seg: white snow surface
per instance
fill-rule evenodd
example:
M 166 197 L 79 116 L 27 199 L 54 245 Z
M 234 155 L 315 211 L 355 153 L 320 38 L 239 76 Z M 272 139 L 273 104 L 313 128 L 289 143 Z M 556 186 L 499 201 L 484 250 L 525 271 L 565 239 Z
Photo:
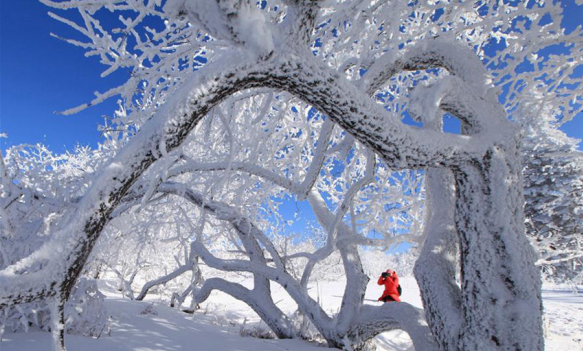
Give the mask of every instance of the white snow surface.
M 112 288 L 113 284 L 102 283 L 102 291 L 107 296 L 106 305 L 111 318 L 111 334 L 97 339 L 74 335 L 67 335 L 66 342 L 69 351 L 99 351 L 103 350 L 124 351 L 157 351 L 161 350 L 176 351 L 183 350 L 236 351 L 279 350 L 296 351 L 327 350 L 316 343 L 299 340 L 275 340 L 239 336 L 242 329 L 266 328 L 256 315 L 243 303 L 219 292 L 214 292 L 194 315 L 189 315 L 168 307 L 166 302 L 152 294 L 146 301 L 133 301 L 122 298 L 120 293 Z M 546 284 L 543 291 L 545 315 L 546 351 L 583 351 L 583 292 Z M 51 333 L 32 331 L 28 333 L 5 333 L 0 343 L 0 351 L 42 351 L 51 350 Z M 344 281 L 311 283 L 310 294 L 319 299 L 326 312 L 333 313 L 338 310 L 344 286 Z M 414 350 L 410 338 L 403 331 L 391 331 L 378 336 L 376 340 L 378 351 Z M 402 277 L 401 282 L 403 289 L 402 301 L 421 307 L 421 300 L 416 282 L 412 277 Z M 275 300 L 284 311 L 292 313 L 296 306 L 279 286 L 272 286 Z M 376 279 L 371 279 L 365 297 L 365 304 L 380 305 L 376 300 L 382 294 L 382 287 L 376 284 Z M 243 280 L 241 284 L 250 285 L 251 281 Z

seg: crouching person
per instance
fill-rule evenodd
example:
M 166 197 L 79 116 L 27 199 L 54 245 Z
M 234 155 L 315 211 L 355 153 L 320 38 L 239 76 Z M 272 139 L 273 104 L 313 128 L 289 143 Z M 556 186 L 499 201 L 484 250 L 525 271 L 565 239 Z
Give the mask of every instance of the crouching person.
M 400 294 L 399 290 L 400 286 L 399 283 L 399 279 L 395 271 L 388 269 L 387 271 L 382 273 L 381 277 L 379 277 L 378 281 L 378 285 L 384 285 L 385 289 L 382 295 L 378 300 L 379 301 L 388 302 L 393 301 L 400 302 Z

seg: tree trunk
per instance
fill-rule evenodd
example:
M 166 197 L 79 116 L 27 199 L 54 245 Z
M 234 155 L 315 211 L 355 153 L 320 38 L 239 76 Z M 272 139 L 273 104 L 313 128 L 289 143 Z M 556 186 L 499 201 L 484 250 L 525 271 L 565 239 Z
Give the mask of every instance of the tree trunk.
M 50 302 L 51 324 L 51 331 L 53 342 L 53 347 L 55 351 L 66 351 L 65 344 L 65 326 L 64 307 L 67 300 L 64 296 L 58 296 L 55 300 Z
M 482 160 L 466 163 L 455 170 L 457 189 L 456 215 L 455 219 L 461 245 L 461 268 L 463 324 L 460 333 L 459 350 L 543 350 L 541 283 L 539 273 L 534 264 L 535 254 L 525 235 L 522 207 L 523 203 L 519 156 L 515 145 L 507 148 L 492 147 Z
M 440 350 L 445 351 L 455 350 L 459 340 L 459 332 L 462 324 L 461 315 L 461 302 L 460 289 L 456 282 L 456 274 L 459 251 L 459 241 L 454 224 L 455 198 L 454 178 L 450 170 L 446 169 L 429 168 L 426 172 L 426 213 L 425 234 L 426 238 L 419 256 L 414 268 L 415 277 L 419 286 L 427 321 L 439 346 Z

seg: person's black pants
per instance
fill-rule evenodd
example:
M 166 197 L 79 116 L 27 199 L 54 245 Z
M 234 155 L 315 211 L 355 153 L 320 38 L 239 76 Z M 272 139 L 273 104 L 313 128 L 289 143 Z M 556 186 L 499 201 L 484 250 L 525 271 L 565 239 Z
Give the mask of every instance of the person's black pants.
M 390 295 L 385 296 L 382 300 L 384 302 L 388 302 L 395 301 Z

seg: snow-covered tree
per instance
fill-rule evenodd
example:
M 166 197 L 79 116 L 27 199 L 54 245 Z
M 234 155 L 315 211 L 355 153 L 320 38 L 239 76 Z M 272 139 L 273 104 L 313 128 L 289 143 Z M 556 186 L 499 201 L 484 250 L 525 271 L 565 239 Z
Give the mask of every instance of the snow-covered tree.
M 581 228 L 583 217 L 581 213 L 581 174 L 583 170 L 581 154 L 577 148 L 578 140 L 567 137 L 558 127 L 576 117 L 580 119 L 583 108 L 581 101 L 581 79 L 577 71 L 581 69 L 581 58 L 583 54 L 582 39 L 578 28 L 560 28 L 560 23 L 541 16 L 538 20 L 546 26 L 555 26 L 549 36 L 541 40 L 532 51 L 525 51 L 510 59 L 513 75 L 496 74 L 497 84 L 502 88 L 501 101 L 513 120 L 519 123 L 523 129 L 522 155 L 526 205 L 525 210 L 527 232 L 540 256 L 538 263 L 547 277 L 561 280 L 581 277 Z M 501 51 L 495 60 L 503 70 L 508 70 L 502 62 L 506 54 Z M 560 2 L 565 9 L 575 4 L 571 2 Z M 577 11 L 581 9 L 580 5 L 571 9 Z
M 527 233 L 531 238 L 540 256 L 538 262 L 547 278 L 556 280 L 581 282 L 583 269 L 582 252 L 583 238 L 581 234 L 583 230 L 583 168 L 583 155 L 578 149 L 579 140 L 571 138 L 558 129 L 563 122 L 559 117 L 563 115 L 555 102 L 547 102 L 543 93 L 531 91 L 532 98 L 530 103 L 523 103 L 516 116 L 517 120 L 524 125 L 524 139 L 522 145 L 523 170 L 525 191 L 525 209 Z
M 107 154 L 104 148 L 96 152 L 85 147 L 77 147 L 74 151 L 56 155 L 42 145 L 20 145 L 6 150 L 5 158 L 0 154 L 0 171 L 2 175 L 2 196 L 0 200 L 1 215 L 0 228 L 0 267 L 4 268 L 40 249 L 51 237 L 51 233 L 63 223 L 86 189 L 91 175 L 106 158 L 96 156 Z M 95 282 L 84 279 L 76 284 L 71 298 L 65 307 L 65 328 L 73 333 L 95 336 L 108 331 L 108 317 L 103 304 L 103 295 L 98 291 Z M 46 300 L 13 306 L 7 309 L 3 322 L 9 330 L 28 330 L 31 324 L 45 330 L 51 329 L 51 302 Z
M 534 264 L 536 258 L 524 233 L 518 127 L 506 118 L 523 83 L 537 80 L 520 66 L 525 59 L 548 47 L 581 40 L 581 29 L 564 36 L 561 30 L 561 6 L 553 3 L 444 2 L 440 3 L 294 0 L 282 1 L 204 0 L 127 0 L 57 1 L 41 0 L 62 12 L 51 16 L 77 29 L 85 39 L 64 39 L 87 50 L 87 55 L 98 55 L 107 67 L 104 76 L 120 68 L 133 70 L 127 83 L 97 96 L 91 105 L 113 96 L 121 96 L 121 109 L 107 128 L 128 142 L 94 175 L 71 212 L 40 249 L 0 271 L 0 307 L 47 299 L 56 300 L 55 311 L 61 311 L 105 226 L 125 208 L 149 202 L 159 193 L 182 197 L 195 206 L 203 219 L 192 247 L 207 264 L 229 271 L 242 271 L 254 274 L 254 293 L 223 281 L 208 279 L 196 299 L 201 300 L 211 289 L 222 289 L 247 301 L 281 338 L 290 336 L 289 322 L 268 299 L 270 281 L 286 286 L 298 305 L 332 347 L 357 348 L 382 331 L 400 328 L 411 334 L 416 350 L 459 350 L 542 349 L 540 277 Z M 432 169 L 430 221 L 439 220 L 445 226 L 426 229 L 424 238 L 434 258 L 420 261 L 415 269 L 424 300 L 426 321 L 421 312 L 404 303 L 372 307 L 361 304 L 367 282 L 356 247 L 373 243 L 362 229 L 375 212 L 373 191 L 361 197 L 369 183 L 377 180 L 380 164 L 392 171 Z M 327 235 L 326 244 L 309 257 L 300 283 L 286 270 L 285 260 L 269 240 L 247 201 L 267 198 L 278 189 L 308 200 Z M 311 267 L 334 250 L 341 254 L 348 281 L 339 315 L 330 317 L 304 291 Z M 239 259 L 218 257 L 206 249 L 204 225 L 222 223 L 235 236 L 231 242 L 239 246 Z M 551 80 L 572 75 L 551 59 L 537 62 L 536 74 Z M 346 181 L 326 183 L 326 163 L 345 149 L 349 152 L 337 159 Z M 462 121 L 462 135 L 447 134 L 438 129 L 444 111 Z M 505 87 L 510 76 L 508 102 L 501 106 L 495 86 Z M 452 275 L 430 275 L 436 262 L 443 264 Z M 411 115 L 422 122 L 423 128 L 411 127 L 400 120 Z M 255 147 L 239 148 L 242 135 L 257 142 Z M 260 138 L 264 130 L 285 135 L 285 139 Z M 235 129 L 239 120 L 250 121 L 255 129 Z M 309 129 L 314 114 L 323 120 L 318 130 Z M 294 130 L 295 114 L 304 116 L 302 127 Z M 441 246 L 450 234 L 460 246 Z M 345 141 L 329 141 L 334 128 Z M 280 187 L 251 182 L 256 177 Z M 245 183 L 256 191 L 236 191 Z M 564 96 L 562 86 L 550 93 Z M 456 271 L 461 279 L 459 287 L 453 281 Z M 66 16 L 66 10 L 78 10 L 76 16 Z M 301 139 L 310 152 L 302 153 Z M 459 265 L 451 258 L 459 251 Z
M 525 147 L 524 159 L 525 196 L 526 204 L 525 208 L 527 233 L 533 237 L 535 245 L 541 256 L 538 263 L 549 278 L 561 281 L 568 281 L 581 282 L 583 266 L 583 239 L 581 235 L 583 231 L 583 181 L 581 177 L 583 173 L 583 155 L 575 146 L 574 141 L 552 128 L 551 133 L 556 134 L 537 146 L 530 144 L 531 140 L 524 143 Z

